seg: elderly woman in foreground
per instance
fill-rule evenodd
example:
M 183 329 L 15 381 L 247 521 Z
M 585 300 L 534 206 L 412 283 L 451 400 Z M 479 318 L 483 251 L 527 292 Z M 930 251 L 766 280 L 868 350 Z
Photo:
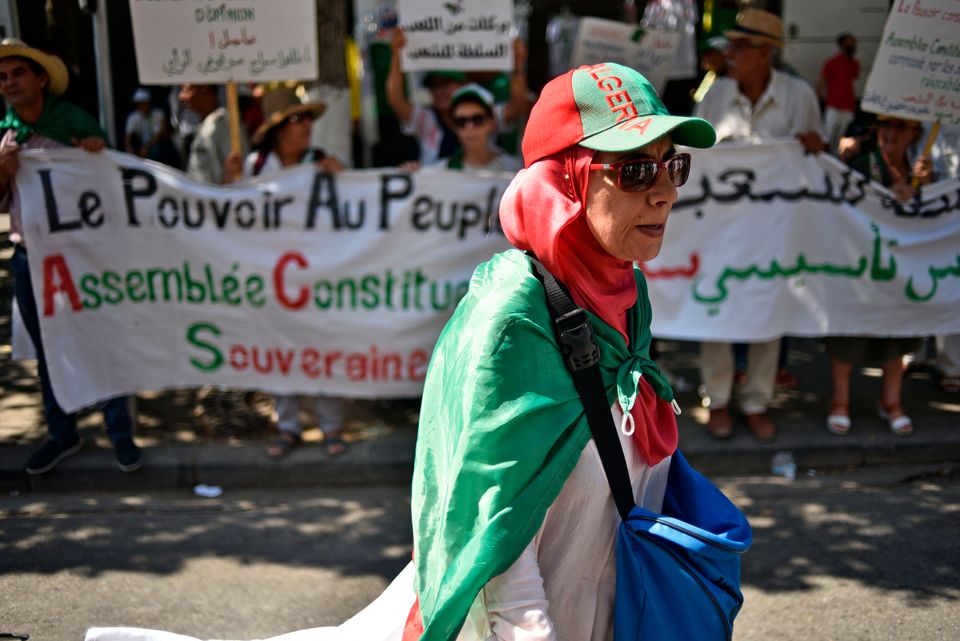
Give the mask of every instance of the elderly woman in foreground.
M 574 70 L 548 83 L 531 114 L 522 145 L 526 168 L 517 175 L 501 202 L 500 217 L 507 238 L 517 249 L 499 254 L 477 268 L 467 294 L 440 337 L 425 381 L 412 493 L 414 561 L 371 606 L 340 627 L 307 630 L 283 636 L 284 640 L 324 639 L 484 641 L 607 641 L 613 637 L 616 576 L 615 540 L 620 519 L 581 401 L 556 340 L 543 288 L 525 251 L 534 254 L 569 290 L 575 303 L 585 309 L 600 352 L 600 370 L 614 441 L 622 449 L 636 505 L 659 513 L 678 439 L 672 390 L 649 355 L 651 311 L 643 277 L 633 264 L 657 256 L 678 189 L 688 177 L 691 159 L 675 146 L 709 147 L 716 135 L 705 120 L 670 116 L 648 81 L 633 69 L 607 63 Z

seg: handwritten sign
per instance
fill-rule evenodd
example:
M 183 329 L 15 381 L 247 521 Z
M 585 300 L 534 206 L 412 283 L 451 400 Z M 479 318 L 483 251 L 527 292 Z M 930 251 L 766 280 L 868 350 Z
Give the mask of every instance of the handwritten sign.
M 639 70 L 659 92 L 673 71 L 673 63 L 679 50 L 682 33 L 639 27 L 635 25 L 597 18 L 582 18 L 578 30 L 571 59 L 571 68 L 603 62 L 616 62 Z
M 894 116 L 918 120 L 960 124 L 960 4 L 955 0 L 895 0 L 888 16 L 881 42 L 861 102 L 863 110 Z
M 315 0 L 233 0 L 229 2 L 210 0 L 130 0 L 130 4 L 139 77 L 141 84 L 254 82 L 288 80 L 309 80 L 318 77 Z
M 512 32 L 513 28 L 513 6 L 511 0 L 398 0 L 399 25 L 406 34 L 407 44 L 403 51 L 402 68 L 406 71 L 449 70 L 470 71 L 513 70 Z

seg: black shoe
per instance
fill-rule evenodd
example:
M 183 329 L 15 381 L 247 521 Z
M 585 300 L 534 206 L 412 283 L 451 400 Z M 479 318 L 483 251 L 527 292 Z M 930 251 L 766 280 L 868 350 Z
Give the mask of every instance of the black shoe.
M 119 440 L 114 444 L 115 454 L 117 465 L 120 470 L 126 472 L 130 472 L 139 469 L 143 463 L 143 456 L 140 448 L 134 442 L 132 438 L 127 437 Z
M 62 460 L 80 450 L 82 445 L 80 439 L 78 438 L 71 443 L 65 444 L 52 439 L 48 440 L 44 445 L 31 455 L 26 466 L 26 473 L 33 475 L 38 475 L 43 474 L 53 469 Z

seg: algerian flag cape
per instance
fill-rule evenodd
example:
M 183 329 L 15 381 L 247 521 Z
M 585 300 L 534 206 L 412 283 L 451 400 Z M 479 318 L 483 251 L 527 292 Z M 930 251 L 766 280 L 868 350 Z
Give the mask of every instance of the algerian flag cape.
M 412 495 L 414 538 L 415 586 L 424 627 L 423 641 L 455 639 L 477 594 L 489 580 L 507 570 L 533 538 L 591 436 L 584 409 L 557 344 L 542 285 L 533 272 L 527 256 L 512 249 L 477 267 L 470 288 L 438 340 L 426 378 L 419 427 Z M 629 347 L 619 332 L 596 316 L 587 312 L 601 355 L 602 378 L 610 405 L 617 399 L 626 412 L 634 404 L 641 375 L 645 376 L 659 397 L 671 402 L 674 394 L 649 356 L 651 311 L 643 275 L 635 269 L 638 298 L 627 319 Z

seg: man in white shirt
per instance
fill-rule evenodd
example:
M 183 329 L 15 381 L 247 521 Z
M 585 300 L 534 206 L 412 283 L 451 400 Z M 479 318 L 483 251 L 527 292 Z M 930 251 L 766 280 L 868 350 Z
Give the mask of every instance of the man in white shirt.
M 220 106 L 215 85 L 183 84 L 179 96 L 183 104 L 201 118 L 201 123 L 192 142 L 186 166 L 186 173 L 200 182 L 217 185 L 224 184 L 227 178 L 225 168 L 226 160 L 231 151 L 229 115 L 226 109 Z M 246 134 L 241 126 L 240 137 L 241 149 L 237 150 L 241 158 L 245 157 L 249 150 Z
M 802 80 L 776 71 L 773 66 L 775 49 L 783 48 L 782 23 L 779 17 L 763 10 L 745 9 L 738 15 L 736 26 L 723 34 L 731 41 L 727 50 L 728 76 L 713 84 L 694 114 L 709 121 L 716 129 L 718 141 L 758 141 L 795 136 L 809 154 L 825 150 L 821 128 L 821 114 L 814 90 Z M 746 424 L 756 439 L 767 441 L 775 437 L 775 425 L 766 413 L 774 392 L 780 339 L 750 344 L 747 378 L 739 393 L 740 405 L 746 416 Z M 716 438 L 724 439 L 732 436 L 733 424 L 728 408 L 734 377 L 732 346 L 728 343 L 703 342 L 701 353 L 701 374 L 710 405 L 709 433 Z

